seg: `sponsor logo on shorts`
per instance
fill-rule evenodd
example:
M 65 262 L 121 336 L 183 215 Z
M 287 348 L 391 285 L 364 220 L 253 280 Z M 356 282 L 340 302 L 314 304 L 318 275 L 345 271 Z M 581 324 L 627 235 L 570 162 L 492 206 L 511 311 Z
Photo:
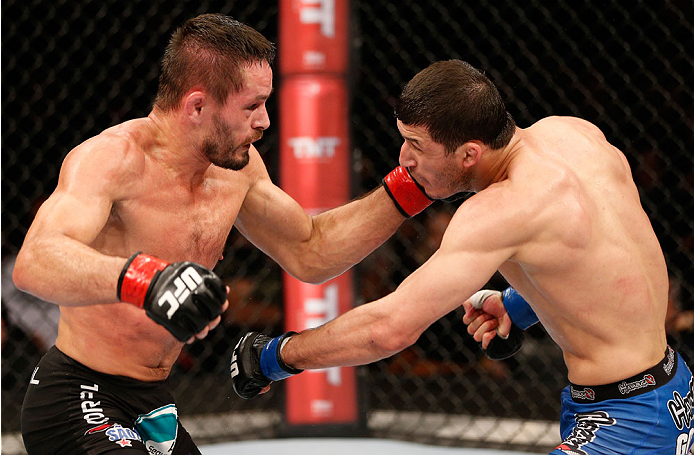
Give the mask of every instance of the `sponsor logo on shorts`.
M 572 429 L 572 433 L 555 449 L 561 451 L 569 455 L 589 455 L 581 447 L 591 442 L 595 439 L 597 431 L 603 426 L 611 426 L 616 424 L 616 419 L 610 417 L 608 413 L 603 411 L 598 411 L 587 413 L 575 413 L 576 426 Z
M 576 389 L 572 386 L 570 387 L 571 397 L 575 399 L 591 400 L 595 400 L 595 393 L 593 389 L 587 387 L 581 390 L 580 389 Z
M 113 424 L 106 423 L 108 424 L 103 424 L 92 428 L 86 431 L 84 434 L 85 435 L 93 434 L 104 431 L 111 427 Z
M 585 454 L 587 453 L 580 449 L 576 451 L 572 450 L 569 446 L 565 444 L 560 444 L 556 449 L 556 450 L 560 450 L 566 454 L 569 455 L 587 455 Z
M 177 409 L 174 404 L 169 404 L 161 407 L 150 412 L 139 416 L 135 421 L 135 427 L 140 435 L 150 455 L 169 455 L 173 453 L 178 433 L 178 422 Z
M 132 447 L 131 441 L 142 441 L 141 437 L 137 431 L 131 428 L 126 428 L 116 423 L 106 430 L 105 433 L 108 437 L 109 441 L 114 442 L 122 447 Z
M 672 348 L 668 347 L 668 351 L 667 360 L 663 367 L 664 370 L 667 375 L 670 376 L 672 372 L 674 366 L 675 360 L 675 354 Z
M 34 370 L 30 380 L 30 384 L 35 385 L 39 385 L 40 381 L 37 379 L 35 379 L 37 373 L 40 367 L 36 366 Z
M 689 381 L 689 389 L 687 393 L 683 398 L 677 390 L 673 391 L 673 399 L 667 401 L 667 405 L 669 412 L 678 430 L 691 427 L 694 417 L 694 376 Z
M 82 401 L 80 404 L 83 415 L 83 417 L 88 424 L 93 425 L 99 425 L 106 424 L 110 419 L 104 414 L 104 410 L 101 406 L 101 401 L 95 399 L 99 390 L 99 384 L 88 385 L 82 384 L 80 387 L 81 391 L 79 396 Z
M 624 395 L 628 394 L 636 390 L 647 387 L 656 385 L 656 381 L 654 376 L 650 374 L 645 374 L 641 380 L 634 381 L 628 383 L 624 381 L 618 385 L 619 392 Z

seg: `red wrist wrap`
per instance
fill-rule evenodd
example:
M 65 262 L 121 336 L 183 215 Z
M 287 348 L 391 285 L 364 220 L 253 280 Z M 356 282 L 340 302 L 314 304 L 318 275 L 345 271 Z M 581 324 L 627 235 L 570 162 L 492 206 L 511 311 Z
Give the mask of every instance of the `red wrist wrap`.
M 399 211 L 405 216 L 409 218 L 419 213 L 431 204 L 434 201 L 428 197 L 421 186 L 413 179 L 406 167 L 398 166 L 383 179 L 384 187 L 393 200 Z
M 157 272 L 162 270 L 171 263 L 155 257 L 143 254 L 137 253 L 126 264 L 119 280 L 118 293 L 119 299 L 124 302 L 131 303 L 141 307 L 143 306 L 146 294 L 150 284 L 153 278 Z

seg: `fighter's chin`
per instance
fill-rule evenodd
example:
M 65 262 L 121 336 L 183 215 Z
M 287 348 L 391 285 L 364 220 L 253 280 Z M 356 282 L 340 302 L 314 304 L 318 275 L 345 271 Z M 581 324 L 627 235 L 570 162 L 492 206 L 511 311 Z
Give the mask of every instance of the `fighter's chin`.
M 437 195 L 437 189 L 432 187 L 427 180 L 419 176 L 416 176 L 412 174 L 411 175 L 413 179 L 428 198 L 433 199 L 440 199 Z
M 460 194 L 458 191 L 445 190 L 439 189 L 431 189 L 424 187 L 425 193 L 430 199 L 437 200 L 448 200 L 455 197 Z
M 427 197 L 433 200 L 445 199 L 446 195 L 442 193 L 430 190 L 425 189 L 425 193 Z
M 221 167 L 225 169 L 234 170 L 236 171 L 241 170 L 247 166 L 249 162 L 249 155 L 246 151 L 241 158 L 237 159 L 217 160 L 212 162 L 217 166 Z

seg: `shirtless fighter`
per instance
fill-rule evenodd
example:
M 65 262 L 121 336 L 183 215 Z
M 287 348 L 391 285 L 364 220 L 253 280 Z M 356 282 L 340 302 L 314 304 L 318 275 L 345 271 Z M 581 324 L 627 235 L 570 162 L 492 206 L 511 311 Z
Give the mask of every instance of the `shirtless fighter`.
M 575 117 L 546 117 L 526 129 L 517 128 L 491 81 L 464 61 L 438 61 L 416 75 L 405 87 L 396 105 L 397 125 L 404 139 L 399 161 L 432 198 L 445 198 L 463 190 L 476 193 L 459 207 L 447 229 L 439 250 L 390 295 L 356 308 L 318 328 L 273 339 L 252 332 L 240 340 L 232 358 L 232 379 L 237 393 L 249 399 L 270 383 L 306 369 L 365 364 L 385 358 L 411 345 L 430 324 L 465 302 L 470 332 L 487 348 L 495 328 L 507 336 L 510 324 L 502 318 L 501 327 L 493 316 L 506 317 L 498 296 L 485 299 L 480 310 L 474 310 L 469 299 L 499 270 L 513 287 L 504 296 L 523 326 L 538 318 L 563 351 L 571 384 L 563 393 L 562 444 L 551 454 L 685 454 L 692 439 L 692 374 L 680 356 L 667 346 L 664 324 L 668 289 L 666 264 L 659 243 L 642 208 L 625 156 L 608 142 L 597 126 Z
M 312 217 L 271 181 L 259 153 L 252 145 L 270 125 L 265 103 L 272 91 L 273 44 L 253 29 L 226 16 L 207 14 L 186 21 L 173 35 L 165 53 L 157 96 L 149 116 L 114 126 L 74 148 L 64 160 L 56 190 L 41 207 L 25 239 L 13 270 L 16 286 L 61 307 L 58 340 L 35 369 L 22 409 L 22 433 L 29 455 L 129 453 L 200 454 L 190 436 L 178 422 L 176 406 L 164 383 L 185 342 L 203 337 L 218 324 L 226 305 L 226 290 L 213 271 L 233 226 L 295 277 L 308 282 L 322 282 L 345 271 L 386 240 L 405 219 L 426 207 L 430 203 L 403 167 L 385 177 L 384 186 L 361 199 Z

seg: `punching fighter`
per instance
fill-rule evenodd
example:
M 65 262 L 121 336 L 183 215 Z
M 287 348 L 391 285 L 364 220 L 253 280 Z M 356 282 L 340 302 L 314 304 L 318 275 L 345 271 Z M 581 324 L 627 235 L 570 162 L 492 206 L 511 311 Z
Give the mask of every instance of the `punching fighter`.
M 431 203 L 404 168 L 397 168 L 384 179 L 384 184 L 364 197 L 312 217 L 270 180 L 265 165 L 253 144 L 270 125 L 265 103 L 271 94 L 274 45 L 250 27 L 223 15 L 206 14 L 187 20 L 173 35 L 164 54 L 156 99 L 149 117 L 131 120 L 108 129 L 74 148 L 63 161 L 57 188 L 39 210 L 18 255 L 13 275 L 17 287 L 60 306 L 59 332 L 56 343 L 36 366 L 23 404 L 21 420 L 23 438 L 29 455 L 68 454 L 200 454 L 192 439 L 179 422 L 177 408 L 165 382 L 185 342 L 203 338 L 219 323 L 227 304 L 227 290 L 213 270 L 233 226 L 299 280 L 322 283 L 351 267 L 387 239 L 407 217 L 415 214 Z
M 680 355 L 667 346 L 665 328 L 668 282 L 667 268 L 659 242 L 643 209 L 625 155 L 609 143 L 599 128 L 585 120 L 571 117 L 546 117 L 524 129 L 516 126 L 492 81 L 464 61 L 438 61 L 416 75 L 405 87 L 396 104 L 397 126 L 404 140 L 398 159 L 431 198 L 445 198 L 463 191 L 476 193 L 459 206 L 445 233 L 440 248 L 390 295 L 353 309 L 317 328 L 272 338 L 256 333 L 245 334 L 236 347 L 231 367 L 232 382 L 238 394 L 249 399 L 273 382 L 308 369 L 364 364 L 388 357 L 411 345 L 430 324 L 462 304 L 466 306 L 468 329 L 487 349 L 497 327 L 503 337 L 509 335 L 511 320 L 518 325 L 516 336 L 504 341 L 489 354 L 500 359 L 518 349 L 522 340 L 521 328 L 538 320 L 562 349 L 570 383 L 562 394 L 561 444 L 551 454 L 685 454 L 692 439 L 692 374 Z M 499 293 L 475 297 L 476 310 L 469 299 L 499 270 L 512 287 L 503 294 L 504 311 Z

